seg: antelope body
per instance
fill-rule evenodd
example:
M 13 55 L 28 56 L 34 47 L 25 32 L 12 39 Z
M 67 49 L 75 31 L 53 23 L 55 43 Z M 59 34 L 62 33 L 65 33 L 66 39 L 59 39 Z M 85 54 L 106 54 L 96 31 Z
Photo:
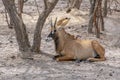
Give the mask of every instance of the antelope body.
M 54 58 L 58 61 L 69 61 L 75 59 L 82 60 L 97 61 L 102 61 L 106 60 L 104 54 L 105 56 L 105 49 L 97 42 L 99 41 L 93 40 L 83 40 L 75 38 L 76 37 L 66 32 L 63 27 L 64 26 L 67 24 L 70 19 L 69 18 L 66 18 L 62 19 L 57 22 L 57 20 L 55 22 L 54 27 L 51 22 L 51 31 L 49 35 L 47 36 L 50 37 L 54 40 L 55 46 L 56 51 L 58 55 Z M 57 26 L 56 24 L 57 23 Z

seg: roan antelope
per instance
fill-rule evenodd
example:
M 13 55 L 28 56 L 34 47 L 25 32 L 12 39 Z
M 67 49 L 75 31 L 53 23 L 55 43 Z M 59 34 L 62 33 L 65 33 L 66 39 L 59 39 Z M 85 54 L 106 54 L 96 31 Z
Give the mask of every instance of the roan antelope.
M 64 61 L 77 60 L 81 60 L 96 61 L 104 61 L 106 60 L 105 55 L 105 49 L 97 42 L 99 41 L 93 40 L 83 40 L 75 38 L 74 36 L 66 32 L 63 27 L 69 22 L 70 18 L 64 18 L 60 20 L 57 23 L 57 17 L 53 26 L 52 21 L 51 19 L 51 31 L 49 35 L 48 34 L 47 39 L 52 38 L 54 41 L 55 45 L 55 49 L 58 55 L 57 54 L 54 58 L 56 59 L 54 60 L 60 61 Z

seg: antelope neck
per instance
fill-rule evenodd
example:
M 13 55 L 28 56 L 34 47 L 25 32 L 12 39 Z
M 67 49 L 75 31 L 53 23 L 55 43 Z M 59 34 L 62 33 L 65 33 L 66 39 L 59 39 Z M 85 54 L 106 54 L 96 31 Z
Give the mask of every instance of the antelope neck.
M 75 40 L 74 36 L 72 35 L 71 35 L 64 30 L 64 28 L 60 28 L 62 29 L 57 30 L 57 34 L 56 34 L 54 39 L 55 47 L 56 51 L 60 53 L 63 49 L 65 44 L 66 43 L 71 40 Z

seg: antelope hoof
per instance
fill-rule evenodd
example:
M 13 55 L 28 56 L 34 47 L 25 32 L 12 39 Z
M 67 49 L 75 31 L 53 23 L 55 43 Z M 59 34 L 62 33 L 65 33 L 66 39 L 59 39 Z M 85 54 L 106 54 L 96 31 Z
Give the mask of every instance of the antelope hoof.
M 55 55 L 57 56 L 53 56 L 53 60 L 56 60 L 57 57 L 59 57 L 59 55 Z
M 55 59 L 62 56 L 60 55 L 55 55 L 54 57 L 53 55 L 53 60 L 57 60 Z
M 56 56 L 52 56 L 54 57 L 51 59 L 56 60 Z
M 60 61 L 59 58 L 56 58 L 56 61 L 59 62 Z
M 78 59 L 76 59 L 75 62 L 78 63 L 82 62 L 82 60 Z
M 94 62 L 94 59 L 92 58 L 88 58 L 87 61 L 92 62 Z

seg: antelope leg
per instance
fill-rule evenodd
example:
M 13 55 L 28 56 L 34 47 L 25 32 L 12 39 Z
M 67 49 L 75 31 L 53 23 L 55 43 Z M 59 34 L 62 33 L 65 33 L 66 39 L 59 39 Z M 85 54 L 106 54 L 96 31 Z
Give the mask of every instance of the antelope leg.
M 87 60 L 91 62 L 100 61 L 105 61 L 107 59 L 105 58 L 88 58 Z
M 99 58 L 90 58 L 87 60 L 92 61 L 105 61 L 106 60 L 105 55 L 105 50 L 98 42 L 94 40 L 92 43 L 92 46 L 95 51 L 96 51 L 99 56 Z
M 53 55 L 53 60 L 57 60 L 55 59 L 62 56 L 63 55 L 55 55 L 54 57 Z
M 56 61 L 72 61 L 73 59 L 73 57 L 67 56 L 62 56 L 57 58 L 56 57 Z

